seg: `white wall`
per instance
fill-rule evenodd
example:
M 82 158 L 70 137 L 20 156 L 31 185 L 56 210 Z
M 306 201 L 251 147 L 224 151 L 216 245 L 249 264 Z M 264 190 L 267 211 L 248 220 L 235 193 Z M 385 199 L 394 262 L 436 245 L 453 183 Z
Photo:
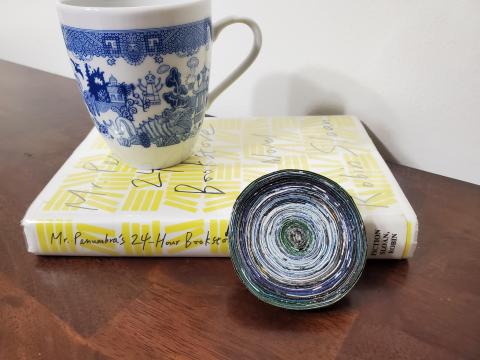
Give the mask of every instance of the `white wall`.
M 274 0 L 213 0 L 213 20 L 232 14 L 252 17 L 261 25 L 264 35 L 264 46 L 256 63 L 240 80 L 224 93 L 210 109 L 210 113 L 220 116 L 330 114 L 345 113 L 358 115 L 387 148 L 397 162 L 420 169 L 480 184 L 480 0 L 474 0 Z M 53 0 L 3 0 L 0 12 L 0 58 L 72 77 L 57 21 Z M 247 51 L 252 36 L 240 24 L 224 31 L 214 48 L 212 84 L 217 83 Z

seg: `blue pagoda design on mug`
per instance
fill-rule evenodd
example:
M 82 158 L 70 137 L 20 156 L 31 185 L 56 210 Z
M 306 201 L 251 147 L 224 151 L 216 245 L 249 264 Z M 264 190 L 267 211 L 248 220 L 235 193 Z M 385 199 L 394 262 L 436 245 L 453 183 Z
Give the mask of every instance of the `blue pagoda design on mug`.
M 208 97 L 209 69 L 209 59 L 207 55 L 211 40 L 211 23 L 209 18 L 192 23 L 156 29 L 122 30 L 111 31 L 79 29 L 63 25 L 62 30 L 76 79 L 87 108 L 96 127 L 107 139 L 113 140 L 122 146 L 140 145 L 146 148 L 153 146 L 161 147 L 177 144 L 196 135 L 201 127 Z M 139 79 L 133 80 L 135 74 Z

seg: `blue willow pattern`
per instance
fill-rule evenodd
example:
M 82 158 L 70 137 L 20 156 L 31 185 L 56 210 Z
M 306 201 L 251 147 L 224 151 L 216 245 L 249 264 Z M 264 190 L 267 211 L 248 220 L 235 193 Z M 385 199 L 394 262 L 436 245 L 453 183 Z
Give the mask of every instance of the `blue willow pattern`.
M 209 71 L 208 66 L 199 67 L 200 61 L 195 55 L 202 46 L 209 46 L 211 38 L 211 27 L 210 18 L 197 22 L 168 28 L 120 31 L 103 31 L 79 29 L 62 25 L 66 46 L 70 53 L 72 66 L 86 106 L 97 129 L 107 138 L 115 140 L 122 146 L 140 145 L 147 148 L 153 144 L 158 147 L 173 145 L 196 135 L 202 123 L 208 95 Z M 149 71 L 135 83 L 130 83 L 119 80 L 113 74 L 118 59 L 123 59 L 129 64 L 135 66 L 141 65 L 147 57 L 151 57 L 158 66 L 156 73 Z M 184 60 L 189 70 L 185 77 L 177 67 L 165 63 L 162 55 L 173 54 Z M 105 58 L 108 70 L 89 64 L 95 57 Z M 144 113 L 159 105 L 168 106 L 155 111 L 147 117 L 138 119 Z M 116 114 L 115 118 L 106 118 L 103 114 L 111 111 Z
M 126 30 L 105 31 L 81 29 L 62 25 L 62 30 L 67 50 L 74 54 L 79 60 L 88 61 L 95 56 L 114 60 L 122 57 L 126 62 L 132 65 L 140 65 L 147 56 L 157 57 L 166 54 L 180 54 L 185 57 L 195 54 L 201 47 L 209 44 L 211 37 L 211 22 L 208 18 L 192 23 L 156 29 Z

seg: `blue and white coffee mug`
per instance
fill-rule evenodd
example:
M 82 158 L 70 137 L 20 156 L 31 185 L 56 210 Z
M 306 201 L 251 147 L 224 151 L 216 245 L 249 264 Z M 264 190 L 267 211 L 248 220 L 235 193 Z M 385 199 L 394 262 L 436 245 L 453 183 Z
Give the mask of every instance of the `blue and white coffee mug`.
M 169 167 L 181 162 L 190 156 L 206 110 L 213 100 L 230 85 L 253 63 L 261 47 L 261 33 L 257 24 L 249 18 L 227 18 L 211 26 L 211 0 L 58 0 L 57 7 L 67 50 L 74 73 L 86 106 L 96 127 L 106 140 L 114 155 L 138 168 L 149 169 Z M 254 44 L 248 56 L 228 77 L 209 93 L 208 89 L 212 43 L 224 27 L 234 23 L 243 23 L 250 27 L 254 35 Z

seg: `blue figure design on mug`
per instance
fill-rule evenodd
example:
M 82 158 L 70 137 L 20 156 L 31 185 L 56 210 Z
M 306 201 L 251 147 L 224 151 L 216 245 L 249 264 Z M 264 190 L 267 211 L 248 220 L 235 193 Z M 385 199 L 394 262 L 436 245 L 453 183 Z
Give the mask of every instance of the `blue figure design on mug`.
M 160 97 L 159 93 L 163 86 L 161 83 L 161 77 L 157 80 L 155 75 L 149 71 L 145 78 L 146 84 L 143 84 L 143 82 L 140 78 L 138 81 L 138 87 L 142 92 L 143 97 L 151 104 L 157 105 L 160 104 Z
M 211 39 L 211 27 L 210 18 L 195 22 L 178 26 L 155 29 L 107 31 L 79 29 L 63 25 L 62 30 L 76 79 L 93 122 L 103 136 L 125 147 L 137 145 L 147 148 L 154 146 L 160 147 L 178 144 L 196 135 L 201 126 L 208 97 L 209 67 L 208 51 Z M 137 75 L 133 82 L 132 73 Z

